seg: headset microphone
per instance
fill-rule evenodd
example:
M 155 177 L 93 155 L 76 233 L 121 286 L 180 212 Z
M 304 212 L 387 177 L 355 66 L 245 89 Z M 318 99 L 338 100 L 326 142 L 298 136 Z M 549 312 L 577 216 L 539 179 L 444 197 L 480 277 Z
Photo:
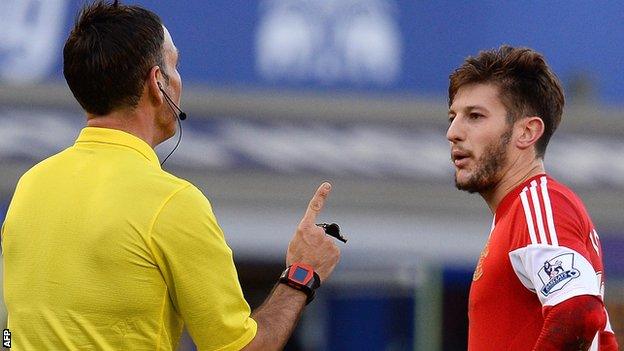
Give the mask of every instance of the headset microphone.
M 179 107 L 168 95 L 164 90 L 160 82 L 157 80 L 157 84 L 160 90 L 163 94 L 167 102 L 170 107 L 174 112 L 178 111 L 180 113 L 176 113 L 177 120 L 179 129 L 179 136 L 176 144 L 173 149 L 164 159 L 161 163 L 161 168 L 168 159 L 175 151 L 178 147 L 180 143 L 182 136 L 182 129 L 181 120 L 185 120 L 187 117 L 186 113 L 182 111 Z
M 176 110 L 180 113 L 176 116 L 181 120 L 185 120 L 187 117 L 186 113 L 182 111 L 178 105 L 172 100 L 164 90 L 160 82 L 156 82 L 160 90 L 163 94 L 167 102 L 174 111 Z

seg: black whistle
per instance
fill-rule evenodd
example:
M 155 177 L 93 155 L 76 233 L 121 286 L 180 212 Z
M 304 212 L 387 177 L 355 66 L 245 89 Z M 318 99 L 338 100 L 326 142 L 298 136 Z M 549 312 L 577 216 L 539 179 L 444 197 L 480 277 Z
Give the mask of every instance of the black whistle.
M 326 234 L 335 238 L 345 243 L 347 242 L 347 239 L 340 234 L 340 228 L 338 224 L 334 223 L 329 224 L 325 223 L 316 224 L 316 225 L 324 229 Z

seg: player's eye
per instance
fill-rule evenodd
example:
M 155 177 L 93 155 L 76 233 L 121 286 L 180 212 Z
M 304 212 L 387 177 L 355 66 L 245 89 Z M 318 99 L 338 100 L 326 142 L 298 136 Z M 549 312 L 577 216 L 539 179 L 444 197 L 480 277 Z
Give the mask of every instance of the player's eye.
M 474 113 L 470 113 L 470 115 L 469 115 L 471 119 L 478 119 L 485 116 L 483 116 L 483 115 L 479 113 L 473 112 Z

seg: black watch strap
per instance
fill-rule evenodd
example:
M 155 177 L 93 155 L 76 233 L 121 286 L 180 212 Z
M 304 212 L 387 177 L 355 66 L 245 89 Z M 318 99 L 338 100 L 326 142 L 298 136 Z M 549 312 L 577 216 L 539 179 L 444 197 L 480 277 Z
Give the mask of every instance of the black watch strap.
M 311 266 L 301 263 L 294 263 L 285 270 L 280 277 L 279 283 L 285 284 L 292 288 L 302 291 L 307 295 L 306 305 L 310 303 L 315 297 L 315 291 L 321 284 L 320 278 Z

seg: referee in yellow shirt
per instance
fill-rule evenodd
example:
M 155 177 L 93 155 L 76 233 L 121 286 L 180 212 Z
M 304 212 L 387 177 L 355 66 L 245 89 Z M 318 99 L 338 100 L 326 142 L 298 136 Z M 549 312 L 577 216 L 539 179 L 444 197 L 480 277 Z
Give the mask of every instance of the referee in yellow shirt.
M 5 297 L 13 350 L 175 350 L 185 324 L 199 350 L 281 350 L 294 328 L 305 304 L 311 300 L 318 285 L 330 276 L 339 258 L 339 248 L 313 223 L 331 189 L 328 183 L 322 184 L 314 195 L 290 243 L 286 257 L 288 268 L 271 294 L 260 308 L 252 313 L 242 293 L 230 250 L 207 199 L 195 186 L 161 169 L 154 147 L 175 134 L 177 117 L 173 104 L 179 104 L 182 83 L 177 69 L 178 53 L 170 35 L 157 15 L 141 7 L 98 1 L 83 10 L 64 47 L 64 74 L 72 93 L 87 113 L 87 126 L 81 132 L 74 145 L 34 166 L 19 181 L 2 228 Z

